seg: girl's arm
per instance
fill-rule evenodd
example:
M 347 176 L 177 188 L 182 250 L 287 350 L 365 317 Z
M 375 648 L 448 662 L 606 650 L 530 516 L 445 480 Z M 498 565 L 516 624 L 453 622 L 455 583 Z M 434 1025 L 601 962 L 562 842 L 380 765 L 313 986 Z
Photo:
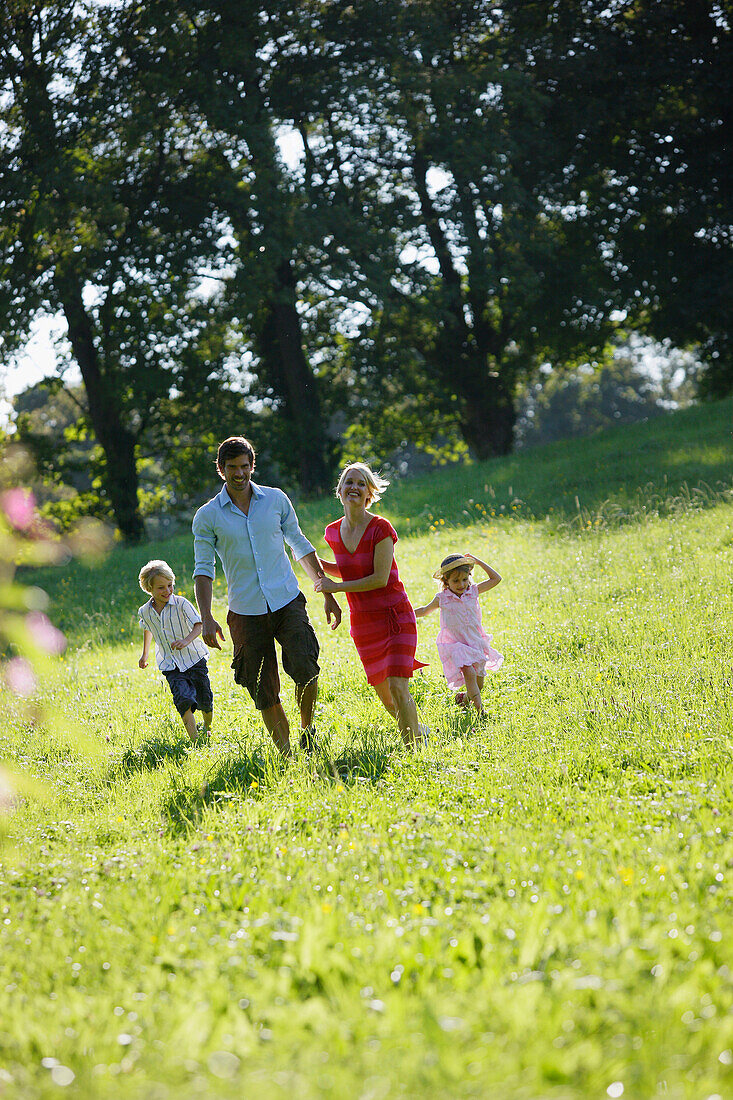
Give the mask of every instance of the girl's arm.
M 336 562 L 332 562 L 324 559 L 319 554 L 319 559 L 324 570 L 326 572 L 333 576 L 340 578 L 341 575 L 339 567 Z
M 388 580 L 394 556 L 394 545 L 391 536 L 387 536 L 374 547 L 373 572 L 369 575 L 355 580 L 338 582 L 323 578 L 315 584 L 315 592 L 360 592 L 374 590 L 385 587 Z
M 139 666 L 142 670 L 147 666 L 150 647 L 153 636 L 151 631 L 144 627 L 143 642 L 143 647 L 141 656 L 139 659 Z
M 182 638 L 171 642 L 171 649 L 179 650 L 184 648 L 201 635 L 203 626 L 202 622 L 198 622 L 193 627 L 189 634 Z
M 424 616 L 435 610 L 439 607 L 439 595 L 437 592 L 432 601 L 426 605 L 414 609 L 416 617 L 419 618 Z
M 477 586 L 478 592 L 482 593 L 491 589 L 498 585 L 502 579 L 499 573 L 486 563 L 471 554 L 465 555 L 470 558 L 474 563 L 482 568 L 487 574 L 489 579 L 481 582 Z

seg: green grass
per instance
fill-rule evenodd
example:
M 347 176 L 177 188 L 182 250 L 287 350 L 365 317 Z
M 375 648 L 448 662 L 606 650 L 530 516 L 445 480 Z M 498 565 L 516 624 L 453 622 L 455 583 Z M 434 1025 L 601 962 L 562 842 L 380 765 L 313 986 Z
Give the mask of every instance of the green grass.
M 43 695 L 62 717 L 52 735 L 33 728 L 31 713 L 5 698 L 0 755 L 41 782 L 41 794 L 18 805 L 0 877 L 0 1097 L 174 1097 L 450 1097 L 583 1098 L 691 1098 L 726 1097 L 733 1091 L 733 987 L 730 964 L 733 633 L 730 402 L 390 488 L 383 507 L 403 537 L 396 549 L 401 572 L 413 601 L 431 596 L 433 564 L 451 549 L 471 549 L 497 566 L 505 580 L 482 600 L 485 622 L 506 661 L 485 692 L 492 720 L 485 734 L 472 734 L 444 688 L 433 641 L 438 620 L 421 620 L 419 653 L 431 666 L 413 682 L 422 715 L 436 732 L 427 751 L 407 759 L 365 681 L 346 631 L 328 632 L 317 598 L 309 604 L 323 648 L 319 727 L 329 743 L 322 756 L 283 767 L 275 758 L 246 697 L 232 684 L 228 653 L 212 654 L 217 729 L 208 748 L 189 750 L 165 685 L 138 664 L 136 573 L 147 554 L 168 557 L 190 595 L 190 540 L 181 538 L 135 550 L 119 548 L 96 570 L 74 564 L 39 576 L 72 643 Z M 334 501 L 298 509 L 312 537 L 337 513 Z M 73 731 L 81 728 L 99 750 L 86 756 L 75 747 Z

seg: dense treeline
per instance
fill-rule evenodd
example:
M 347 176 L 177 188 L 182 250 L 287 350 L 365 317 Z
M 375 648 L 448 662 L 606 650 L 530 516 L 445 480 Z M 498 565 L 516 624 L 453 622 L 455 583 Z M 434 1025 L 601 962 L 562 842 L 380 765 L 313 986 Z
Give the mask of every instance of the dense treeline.
M 367 452 L 440 439 L 484 457 L 512 449 L 520 394 L 536 384 L 542 364 L 573 365 L 603 354 L 619 325 L 700 350 L 706 392 L 725 393 L 733 386 L 730 266 L 731 40 L 729 16 L 719 3 L 565 0 L 561 4 L 470 0 L 391 0 L 270 2 L 44 3 L 8 0 L 0 13 L 3 147 L 0 154 L 1 326 L 4 359 L 21 347 L 39 313 L 62 313 L 83 386 L 66 396 L 64 434 L 74 457 L 45 453 L 46 472 L 59 477 L 83 456 L 97 508 L 110 511 L 127 539 L 142 537 L 141 482 L 152 463 L 171 500 L 181 505 L 200 490 L 212 444 L 224 432 L 248 430 L 279 479 L 311 493 L 329 486 L 334 462 L 351 448 Z

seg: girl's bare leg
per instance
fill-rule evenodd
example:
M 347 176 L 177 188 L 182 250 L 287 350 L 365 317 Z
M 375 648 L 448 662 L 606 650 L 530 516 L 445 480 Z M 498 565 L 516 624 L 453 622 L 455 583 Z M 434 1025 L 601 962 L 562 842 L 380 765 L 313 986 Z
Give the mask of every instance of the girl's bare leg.
M 204 733 L 210 731 L 212 725 L 213 715 L 213 711 L 205 712 L 202 711 L 202 716 Z
M 419 735 L 419 723 L 415 703 L 409 690 L 409 679 L 405 677 L 388 677 L 387 681 L 396 710 L 396 716 L 399 729 L 406 747 L 415 748 Z
M 375 692 L 385 708 L 392 718 L 397 719 L 397 712 L 388 681 L 384 680 L 380 684 L 374 685 Z
M 473 705 L 480 716 L 484 714 L 481 699 L 481 690 L 478 684 L 478 678 L 475 670 L 472 665 L 462 666 L 461 670 L 466 687 L 466 693 L 467 697 Z

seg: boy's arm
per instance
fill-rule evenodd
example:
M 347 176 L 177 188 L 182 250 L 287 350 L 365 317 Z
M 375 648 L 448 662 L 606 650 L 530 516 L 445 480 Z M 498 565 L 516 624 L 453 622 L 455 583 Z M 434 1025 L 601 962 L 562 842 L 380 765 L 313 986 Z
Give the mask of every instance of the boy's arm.
M 498 585 L 502 579 L 499 573 L 486 563 L 469 553 L 467 556 L 477 565 L 481 567 L 487 574 L 489 579 L 481 582 L 477 586 L 478 592 L 482 593 L 491 589 Z
M 181 639 L 171 642 L 171 649 L 179 650 L 184 648 L 202 634 L 203 625 L 201 621 L 198 621 L 193 627 L 188 635 Z
M 153 636 L 151 631 L 144 627 L 143 640 L 143 647 L 141 656 L 139 660 L 139 667 L 143 669 L 147 666 L 150 647 Z
M 420 618 L 437 609 L 439 605 L 439 597 L 437 592 L 432 601 L 426 605 L 421 606 L 414 609 L 416 617 Z

